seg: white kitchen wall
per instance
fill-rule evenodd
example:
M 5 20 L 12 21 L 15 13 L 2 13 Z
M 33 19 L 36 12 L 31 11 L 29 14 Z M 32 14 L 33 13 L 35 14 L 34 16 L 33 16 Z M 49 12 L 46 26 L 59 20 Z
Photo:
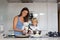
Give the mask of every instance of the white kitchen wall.
M 45 14 L 43 15 L 38 16 L 39 23 L 39 27 L 41 30 L 52 31 L 58 31 L 58 26 L 57 21 L 58 23 L 57 18 L 57 3 L 8 3 L 8 9 L 7 13 L 8 11 L 7 15 L 8 17 L 7 22 L 7 26 L 9 30 L 12 30 L 13 26 L 13 20 L 14 16 L 18 15 L 23 7 L 28 7 L 30 11 L 33 11 L 33 13 L 37 13 L 37 14 L 41 13 Z
M 8 30 L 7 25 L 7 12 L 8 2 L 5 0 L 0 0 L 0 28 L 3 28 L 1 29 L 0 30 L 1 31 L 3 31 L 4 28 L 4 33 L 6 33 L 7 32 L 6 27 Z
M 12 30 L 13 28 L 13 20 L 14 16 L 18 15 L 23 7 L 28 7 L 30 11 L 33 11 L 33 13 L 38 13 L 36 14 L 42 13 L 45 15 L 39 15 L 38 18 L 39 23 L 39 27 L 41 30 L 52 31 L 58 31 L 58 20 L 57 7 L 57 3 L 7 3 L 7 1 L 5 0 L 0 0 L 0 26 L 1 24 L 4 28 L 5 33 L 8 33 L 8 30 Z
M 33 13 L 38 13 L 36 14 L 42 13 L 46 14 L 44 16 L 40 16 L 39 14 L 39 18 L 40 22 L 39 20 L 40 29 L 44 29 L 48 30 L 45 28 L 49 27 L 47 25 L 47 3 L 27 3 L 29 4 L 25 3 L 9 3 L 8 6 L 8 21 L 9 19 L 8 23 L 10 26 L 8 27 L 12 28 L 12 24 L 10 24 L 14 21 L 12 21 L 14 16 L 18 15 L 23 7 L 28 7 L 30 11 L 33 11 Z
M 48 3 L 48 31 L 58 31 L 58 8 L 56 3 Z

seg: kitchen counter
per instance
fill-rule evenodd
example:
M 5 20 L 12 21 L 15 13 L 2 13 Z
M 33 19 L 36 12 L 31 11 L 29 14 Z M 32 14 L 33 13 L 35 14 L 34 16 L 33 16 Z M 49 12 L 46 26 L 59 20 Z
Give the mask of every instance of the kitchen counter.
M 0 38 L 0 40 L 60 40 L 60 37 L 50 37 L 48 38 Z
M 60 40 L 60 37 L 46 37 L 34 38 L 29 38 L 31 37 L 27 38 L 18 38 L 10 37 L 4 38 L 1 36 L 0 35 L 0 40 Z
M 0 40 L 60 40 L 60 37 L 47 37 L 35 38 L 15 38 L 13 37 L 11 38 L 7 37 L 9 38 L 4 38 L 1 36 L 0 35 Z

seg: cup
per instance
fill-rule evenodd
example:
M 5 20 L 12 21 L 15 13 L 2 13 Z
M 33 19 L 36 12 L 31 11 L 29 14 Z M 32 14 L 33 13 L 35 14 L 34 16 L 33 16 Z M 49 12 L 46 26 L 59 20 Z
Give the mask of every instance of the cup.
M 36 34 L 36 31 L 33 31 L 33 34 Z

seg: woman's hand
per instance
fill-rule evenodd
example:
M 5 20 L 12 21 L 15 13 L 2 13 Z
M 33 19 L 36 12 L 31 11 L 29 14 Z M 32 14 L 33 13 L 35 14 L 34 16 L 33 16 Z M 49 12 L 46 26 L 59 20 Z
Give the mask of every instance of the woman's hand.
M 22 33 L 25 34 L 26 34 L 26 30 L 22 30 Z

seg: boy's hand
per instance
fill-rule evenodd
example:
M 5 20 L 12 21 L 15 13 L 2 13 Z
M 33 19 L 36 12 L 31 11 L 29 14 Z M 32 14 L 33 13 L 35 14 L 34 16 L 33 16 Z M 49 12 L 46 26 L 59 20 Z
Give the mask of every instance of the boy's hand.
M 31 34 L 31 32 L 32 31 L 28 30 L 28 34 Z

